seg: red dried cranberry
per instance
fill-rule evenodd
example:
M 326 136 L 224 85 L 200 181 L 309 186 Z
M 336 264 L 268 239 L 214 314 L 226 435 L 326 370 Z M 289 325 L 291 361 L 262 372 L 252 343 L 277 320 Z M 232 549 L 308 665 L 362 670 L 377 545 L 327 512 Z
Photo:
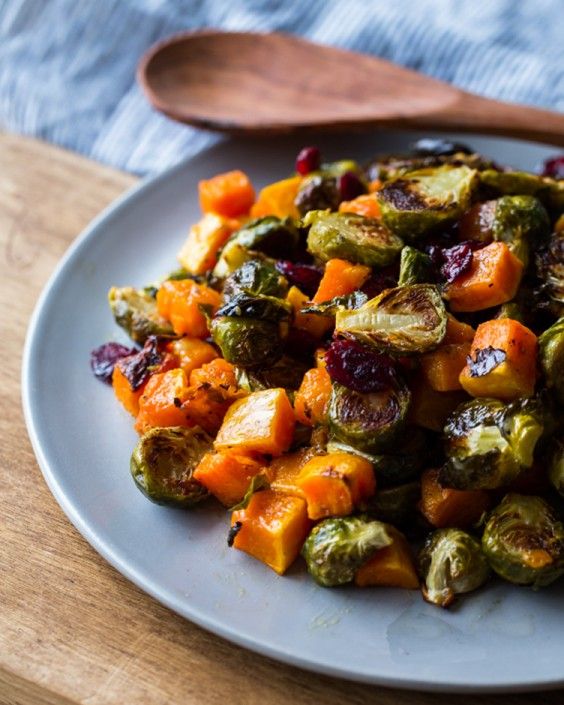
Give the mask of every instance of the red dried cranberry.
M 304 176 L 315 170 L 319 169 L 321 161 L 321 154 L 319 149 L 313 145 L 308 147 L 304 147 L 299 153 L 296 159 L 296 170 L 300 175 Z
M 162 361 L 162 356 L 159 349 L 157 336 L 149 336 L 146 341 L 142 350 L 134 354 L 124 358 L 117 363 L 122 373 L 128 381 L 132 390 L 134 391 L 142 386 L 144 382 L 148 379 L 151 373 Z
M 311 298 L 317 290 L 323 274 L 322 269 L 314 265 L 310 265 L 301 263 L 295 263 L 285 260 L 278 260 L 275 265 L 276 269 L 285 276 L 289 283 L 296 286 L 305 294 Z
M 443 263 L 440 269 L 441 274 L 448 283 L 451 283 L 461 275 L 470 269 L 472 262 L 472 252 L 473 248 L 469 242 L 465 242 L 453 247 L 442 250 L 442 257 Z
M 93 350 L 90 357 L 90 366 L 95 376 L 100 380 L 111 385 L 112 374 L 116 363 L 121 359 L 137 352 L 134 348 L 130 348 L 115 342 L 108 342 Z
M 295 328 L 291 328 L 285 343 L 286 352 L 293 357 L 303 360 L 309 360 L 314 351 L 319 345 L 319 339 L 307 331 Z
M 340 193 L 341 199 L 345 201 L 349 201 L 354 199 L 360 195 L 366 193 L 366 187 L 357 175 L 353 171 L 348 171 L 339 176 L 337 181 L 337 185 Z
M 543 167 L 542 176 L 550 177 L 556 179 L 564 179 L 564 155 L 559 156 L 551 158 L 544 161 Z
M 386 289 L 397 287 L 398 277 L 397 266 L 391 266 L 372 273 L 362 286 L 361 291 L 366 294 L 369 299 L 376 297 Z
M 326 368 L 332 380 L 336 381 L 354 391 L 365 393 L 375 392 L 387 388 L 395 377 L 395 363 L 390 356 L 370 349 L 355 341 L 345 340 L 337 340 L 332 342 L 325 355 Z

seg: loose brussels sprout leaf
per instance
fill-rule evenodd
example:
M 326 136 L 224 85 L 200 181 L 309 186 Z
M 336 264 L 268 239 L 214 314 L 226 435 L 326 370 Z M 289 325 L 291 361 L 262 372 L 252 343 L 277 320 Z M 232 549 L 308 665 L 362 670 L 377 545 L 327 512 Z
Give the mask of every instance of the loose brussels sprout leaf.
M 357 569 L 376 551 L 391 544 L 392 540 L 383 523 L 360 516 L 325 519 L 315 526 L 304 543 L 302 551 L 309 572 L 319 585 L 329 587 L 348 583 L 352 580 Z
M 398 284 L 400 286 L 405 286 L 423 283 L 433 283 L 435 280 L 435 274 L 433 264 L 430 257 L 426 254 L 416 249 L 406 245 L 401 251 L 400 270 Z
M 404 427 L 410 400 L 410 392 L 402 382 L 398 381 L 395 385 L 391 385 L 384 390 L 370 393 L 362 393 L 354 391 L 337 383 L 333 384 L 328 410 L 329 427 L 333 440 L 344 442 L 361 451 L 375 453 L 387 449 Z
M 220 349 L 224 358 L 229 362 L 245 368 L 253 368 L 268 367 L 275 364 L 278 359 L 282 356 L 284 347 L 284 330 L 282 324 L 269 321 L 252 318 L 224 316 L 216 316 L 211 323 L 211 335 L 214 342 Z
M 234 511 L 244 509 L 247 507 L 250 502 L 253 495 L 257 492 L 270 488 L 270 483 L 266 475 L 262 473 L 259 473 L 252 478 L 248 488 L 242 500 L 234 506 L 230 507 L 229 511 Z
M 241 388 L 251 392 L 259 391 L 271 388 L 277 388 L 281 387 L 287 390 L 297 390 L 301 383 L 305 372 L 309 369 L 309 365 L 305 362 L 288 356 L 284 356 L 271 367 L 262 369 L 254 370 L 243 369 L 237 368 L 236 371 L 238 383 Z
M 152 296 L 142 290 L 138 290 L 132 287 L 114 287 L 109 290 L 108 297 L 110 308 L 117 324 L 125 330 L 134 342 L 143 345 L 150 335 L 157 335 L 163 337 L 175 337 L 170 323 L 158 314 L 156 302 Z
M 549 307 L 553 314 L 559 317 L 564 315 L 564 230 L 558 230 L 552 234 L 546 246 L 540 248 L 536 254 L 536 263 L 537 275 L 542 284 L 541 288 L 543 293 L 548 297 L 549 303 Z
M 491 513 L 485 526 L 482 541 L 483 550 L 493 570 L 503 578 L 513 583 L 538 587 L 548 585 L 564 573 L 564 527 L 549 504 L 539 497 L 514 494 L 508 494 L 503 500 Z
M 564 181 L 557 181 L 551 178 L 525 172 L 513 171 L 502 172 L 490 169 L 480 172 L 480 182 L 495 193 L 506 195 L 532 195 L 537 197 L 549 207 L 559 213 L 564 210 Z
M 466 166 L 455 166 L 446 165 L 438 167 L 412 171 L 401 177 L 388 182 L 376 194 L 382 213 L 383 222 L 397 235 L 407 240 L 414 240 L 434 230 L 438 227 L 460 217 L 469 206 L 477 183 L 477 171 Z
M 448 420 L 444 431 L 446 463 L 440 470 L 439 479 L 443 486 L 458 489 L 494 489 L 508 484 L 518 476 L 523 469 L 531 467 L 533 463 L 533 453 L 537 442 L 543 433 L 543 413 L 539 402 L 534 399 L 520 400 L 507 405 L 498 400 L 490 399 L 475 399 L 459 406 Z
M 130 470 L 136 485 L 149 499 L 159 504 L 165 504 L 187 509 L 200 502 L 208 496 L 206 488 L 193 478 L 193 472 L 205 453 L 212 449 L 212 438 L 200 428 L 167 427 L 151 429 L 141 437 L 131 456 Z
M 358 309 L 368 301 L 368 296 L 359 290 L 350 294 L 336 297 L 328 301 L 317 304 L 313 304 L 301 309 L 302 313 L 314 314 L 328 317 L 335 316 L 338 310 L 347 310 Z
M 545 379 L 546 384 L 548 388 L 553 390 L 560 404 L 564 406 L 564 316 L 541 334 L 538 340 L 539 344 L 539 355 L 540 363 Z
M 419 555 L 420 572 L 424 581 L 423 594 L 428 602 L 445 608 L 451 605 L 457 595 L 470 592 L 482 586 L 489 577 L 489 566 L 478 541 L 467 532 L 454 528 L 436 530 L 429 536 Z
M 236 270 L 225 280 L 222 293 L 225 301 L 232 299 L 236 294 L 243 293 L 250 295 L 261 295 L 284 298 L 288 290 L 288 283 L 285 277 L 281 275 L 271 263 L 254 259 L 246 262 Z
M 299 244 L 300 238 L 298 230 L 289 218 L 281 219 L 274 216 L 268 216 L 250 221 L 232 235 L 223 248 L 213 272 L 214 276 L 219 279 L 224 279 L 250 259 L 255 257 L 250 253 L 259 253 L 275 259 L 281 258 L 286 259 L 291 258 Z
M 391 264 L 399 254 L 403 246 L 402 240 L 391 232 L 378 220 L 351 213 L 332 213 L 327 211 L 315 210 L 308 213 L 303 221 L 304 226 L 309 228 L 307 241 L 308 251 L 323 261 L 335 258 L 341 258 L 351 262 L 370 266 L 381 267 Z
M 446 335 L 447 312 L 437 287 L 429 284 L 415 284 L 388 289 L 356 310 L 341 310 L 337 312 L 336 319 L 335 333 L 384 350 L 401 355 L 427 352 L 437 347 Z
M 564 444 L 554 439 L 549 458 L 549 465 L 548 474 L 550 482 L 560 495 L 564 497 Z
M 409 522 L 416 514 L 416 508 L 421 496 L 421 487 L 419 482 L 412 482 L 394 487 L 379 489 L 375 496 L 369 501 L 369 505 L 367 509 L 368 513 L 383 522 L 391 524 L 395 526 L 402 526 Z

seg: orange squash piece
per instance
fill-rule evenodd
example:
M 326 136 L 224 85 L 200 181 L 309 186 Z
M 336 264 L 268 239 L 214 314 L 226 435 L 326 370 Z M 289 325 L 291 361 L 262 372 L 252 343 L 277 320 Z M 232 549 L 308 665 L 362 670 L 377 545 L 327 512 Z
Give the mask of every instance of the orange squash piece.
M 296 484 L 303 491 L 308 507 L 308 516 L 312 519 L 319 519 L 331 516 L 346 516 L 350 514 L 375 493 L 376 483 L 372 464 L 364 458 L 346 453 L 331 453 L 326 455 L 314 457 L 305 464 L 296 480 Z
M 208 334 L 208 330 L 206 318 L 200 309 L 200 305 L 210 305 L 214 311 L 220 306 L 221 300 L 220 294 L 211 288 L 188 279 L 176 281 L 172 280 L 165 281 L 158 290 L 156 299 L 159 314 L 172 323 L 174 332 L 178 335 L 186 334 L 198 338 L 205 338 Z
M 226 414 L 222 425 L 216 437 L 215 446 L 217 450 L 235 449 L 242 452 L 256 452 L 277 456 L 287 451 L 292 441 L 295 424 L 294 412 L 284 389 L 280 387 L 252 393 L 232 404 Z
M 338 296 L 343 296 L 351 293 L 359 289 L 369 276 L 371 271 L 370 267 L 351 263 L 345 260 L 335 258 L 328 261 L 325 266 L 325 270 L 317 291 L 315 295 L 312 299 L 313 303 L 322 303 Z
M 232 218 L 248 213 L 255 200 L 254 188 L 246 174 L 239 170 L 235 170 L 217 175 L 210 179 L 199 182 L 199 196 L 202 213 L 213 213 Z
M 306 503 L 302 498 L 279 493 L 269 489 L 254 494 L 246 508 L 232 512 L 232 527 L 239 528 L 232 543 L 234 547 L 245 552 L 264 563 L 278 573 L 283 574 L 296 559 L 311 528 L 311 523 L 307 516 Z
M 218 354 L 213 346 L 206 342 L 198 338 L 186 336 L 172 341 L 168 344 L 167 348 L 169 352 L 176 356 L 179 365 L 186 373 L 188 377 L 192 371 L 213 360 L 218 357 Z
M 490 495 L 484 490 L 459 490 L 441 487 L 438 481 L 439 470 L 432 469 L 424 472 L 421 478 L 421 497 L 419 508 L 424 517 L 436 528 L 459 527 L 467 527 L 477 522 L 490 505 Z
M 331 380 L 326 368 L 322 367 L 312 368 L 305 373 L 301 384 L 294 397 L 294 409 L 297 420 L 303 424 L 309 426 L 313 426 L 322 423 L 326 420 L 326 412 L 332 389 Z
M 265 464 L 252 457 L 244 455 L 219 452 L 211 452 L 204 455 L 194 471 L 194 478 L 200 482 L 226 507 L 230 507 L 242 500 L 253 477 L 264 469 Z
M 435 350 L 421 356 L 420 361 L 422 372 L 431 388 L 440 392 L 453 391 L 463 389 L 459 377 L 466 364 L 466 360 L 471 348 L 471 342 L 461 342 L 463 343 L 443 344 Z
M 182 404 L 188 392 L 188 386 L 186 374 L 180 367 L 163 373 L 154 374 L 149 380 L 139 400 L 139 411 L 135 427 L 138 432 L 143 433 L 151 427 L 164 427 L 179 426 L 188 427 L 193 425 L 186 415 L 182 408 Z
M 315 338 L 321 338 L 332 328 L 334 324 L 333 320 L 329 317 L 313 314 L 302 313 L 301 309 L 307 306 L 309 299 L 298 287 L 292 286 L 287 295 L 287 300 L 293 308 L 293 326 L 298 329 L 306 331 Z
M 476 331 L 469 325 L 458 320 L 448 312 L 447 317 L 447 323 L 445 336 L 441 344 L 454 344 L 468 342 L 472 342 Z
M 381 208 L 375 196 L 371 193 L 362 195 L 350 201 L 342 201 L 339 206 L 339 212 L 354 213 L 370 218 L 381 218 Z
M 504 242 L 494 242 L 479 250 L 474 251 L 470 270 L 460 276 L 445 288 L 445 296 L 449 302 L 452 311 L 471 312 L 489 308 L 510 301 L 514 296 L 519 286 L 523 272 L 523 264 L 520 259 L 515 256 Z
M 354 582 L 357 586 L 362 587 L 380 586 L 413 589 L 419 589 L 419 580 L 410 546 L 404 535 L 392 526 L 387 526 L 387 530 L 392 539 L 392 544 L 376 551 L 374 555 L 355 572 Z
M 271 489 L 287 494 L 304 497 L 302 489 L 297 485 L 296 481 L 303 467 L 317 452 L 311 447 L 306 447 L 292 453 L 288 453 L 273 459 L 268 469 L 268 473 Z
M 441 392 L 434 390 L 424 376 L 421 375 L 410 383 L 410 388 L 412 396 L 408 414 L 408 420 L 418 426 L 437 432 L 442 432 L 448 417 L 460 403 L 468 400 L 468 396 L 462 391 Z
M 213 268 L 217 262 L 217 256 L 218 252 L 229 238 L 232 233 L 240 227 L 240 222 L 214 213 L 206 213 L 201 220 L 190 228 L 188 237 L 177 256 L 182 267 L 192 274 L 203 274 Z
M 478 351 L 491 348 L 505 352 L 505 359 L 486 374 L 479 376 L 473 376 L 471 364 L 466 365 L 460 375 L 461 386 L 471 395 L 477 397 L 491 397 L 507 400 L 530 396 L 534 393 L 536 379 L 537 353 L 538 344 L 536 335 L 529 329 L 517 321 L 510 319 L 494 319 L 481 324 L 478 328 L 471 347 L 470 356 L 475 361 Z
M 144 385 L 137 389 L 133 390 L 127 378 L 123 373 L 118 365 L 115 365 L 112 377 L 112 387 L 117 398 L 125 409 L 134 416 L 137 416 L 139 409 L 139 400 L 143 392 Z
M 252 218 L 272 215 L 281 218 L 290 217 L 295 218 L 299 218 L 299 214 L 294 202 L 296 198 L 300 185 L 303 180 L 301 176 L 294 176 L 268 185 L 260 191 L 257 201 L 251 208 L 250 214 Z

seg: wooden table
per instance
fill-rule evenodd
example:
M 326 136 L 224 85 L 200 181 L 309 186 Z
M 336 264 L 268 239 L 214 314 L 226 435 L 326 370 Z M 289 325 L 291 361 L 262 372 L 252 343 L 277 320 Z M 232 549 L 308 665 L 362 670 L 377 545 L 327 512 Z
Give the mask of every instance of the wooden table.
M 245 651 L 185 621 L 136 588 L 108 565 L 73 528 L 47 489 L 33 455 L 22 418 L 19 385 L 21 352 L 27 323 L 40 290 L 65 249 L 91 218 L 136 180 L 132 176 L 119 173 L 59 149 L 19 137 L 0 135 L 0 234 L 2 270 L 0 278 L 0 322 L 3 370 L 0 416 L 0 705 L 96 705 L 195 704 L 266 705 L 345 704 L 413 705 L 524 705 L 538 702 L 553 705 L 564 701 L 564 693 L 498 696 L 462 696 L 419 694 L 359 685 L 311 674 Z

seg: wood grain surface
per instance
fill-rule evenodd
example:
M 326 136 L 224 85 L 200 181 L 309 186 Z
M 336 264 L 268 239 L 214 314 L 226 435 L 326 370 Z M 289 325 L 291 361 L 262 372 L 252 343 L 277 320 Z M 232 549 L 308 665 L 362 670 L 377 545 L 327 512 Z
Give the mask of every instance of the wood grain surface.
M 564 693 L 517 695 L 463 696 L 420 694 L 359 685 L 311 674 L 245 651 L 183 620 L 134 587 L 97 555 L 66 519 L 45 485 L 28 440 L 21 412 L 19 377 L 21 353 L 27 323 L 40 290 L 68 245 L 93 216 L 135 181 L 131 176 L 121 174 L 56 148 L 22 138 L 0 134 L 0 212 L 1 276 L 0 330 L 4 370 L 0 409 L 0 705 L 152 705 L 170 703 L 209 705 L 288 705 L 323 704 L 436 705 L 556 705 L 563 702 Z

